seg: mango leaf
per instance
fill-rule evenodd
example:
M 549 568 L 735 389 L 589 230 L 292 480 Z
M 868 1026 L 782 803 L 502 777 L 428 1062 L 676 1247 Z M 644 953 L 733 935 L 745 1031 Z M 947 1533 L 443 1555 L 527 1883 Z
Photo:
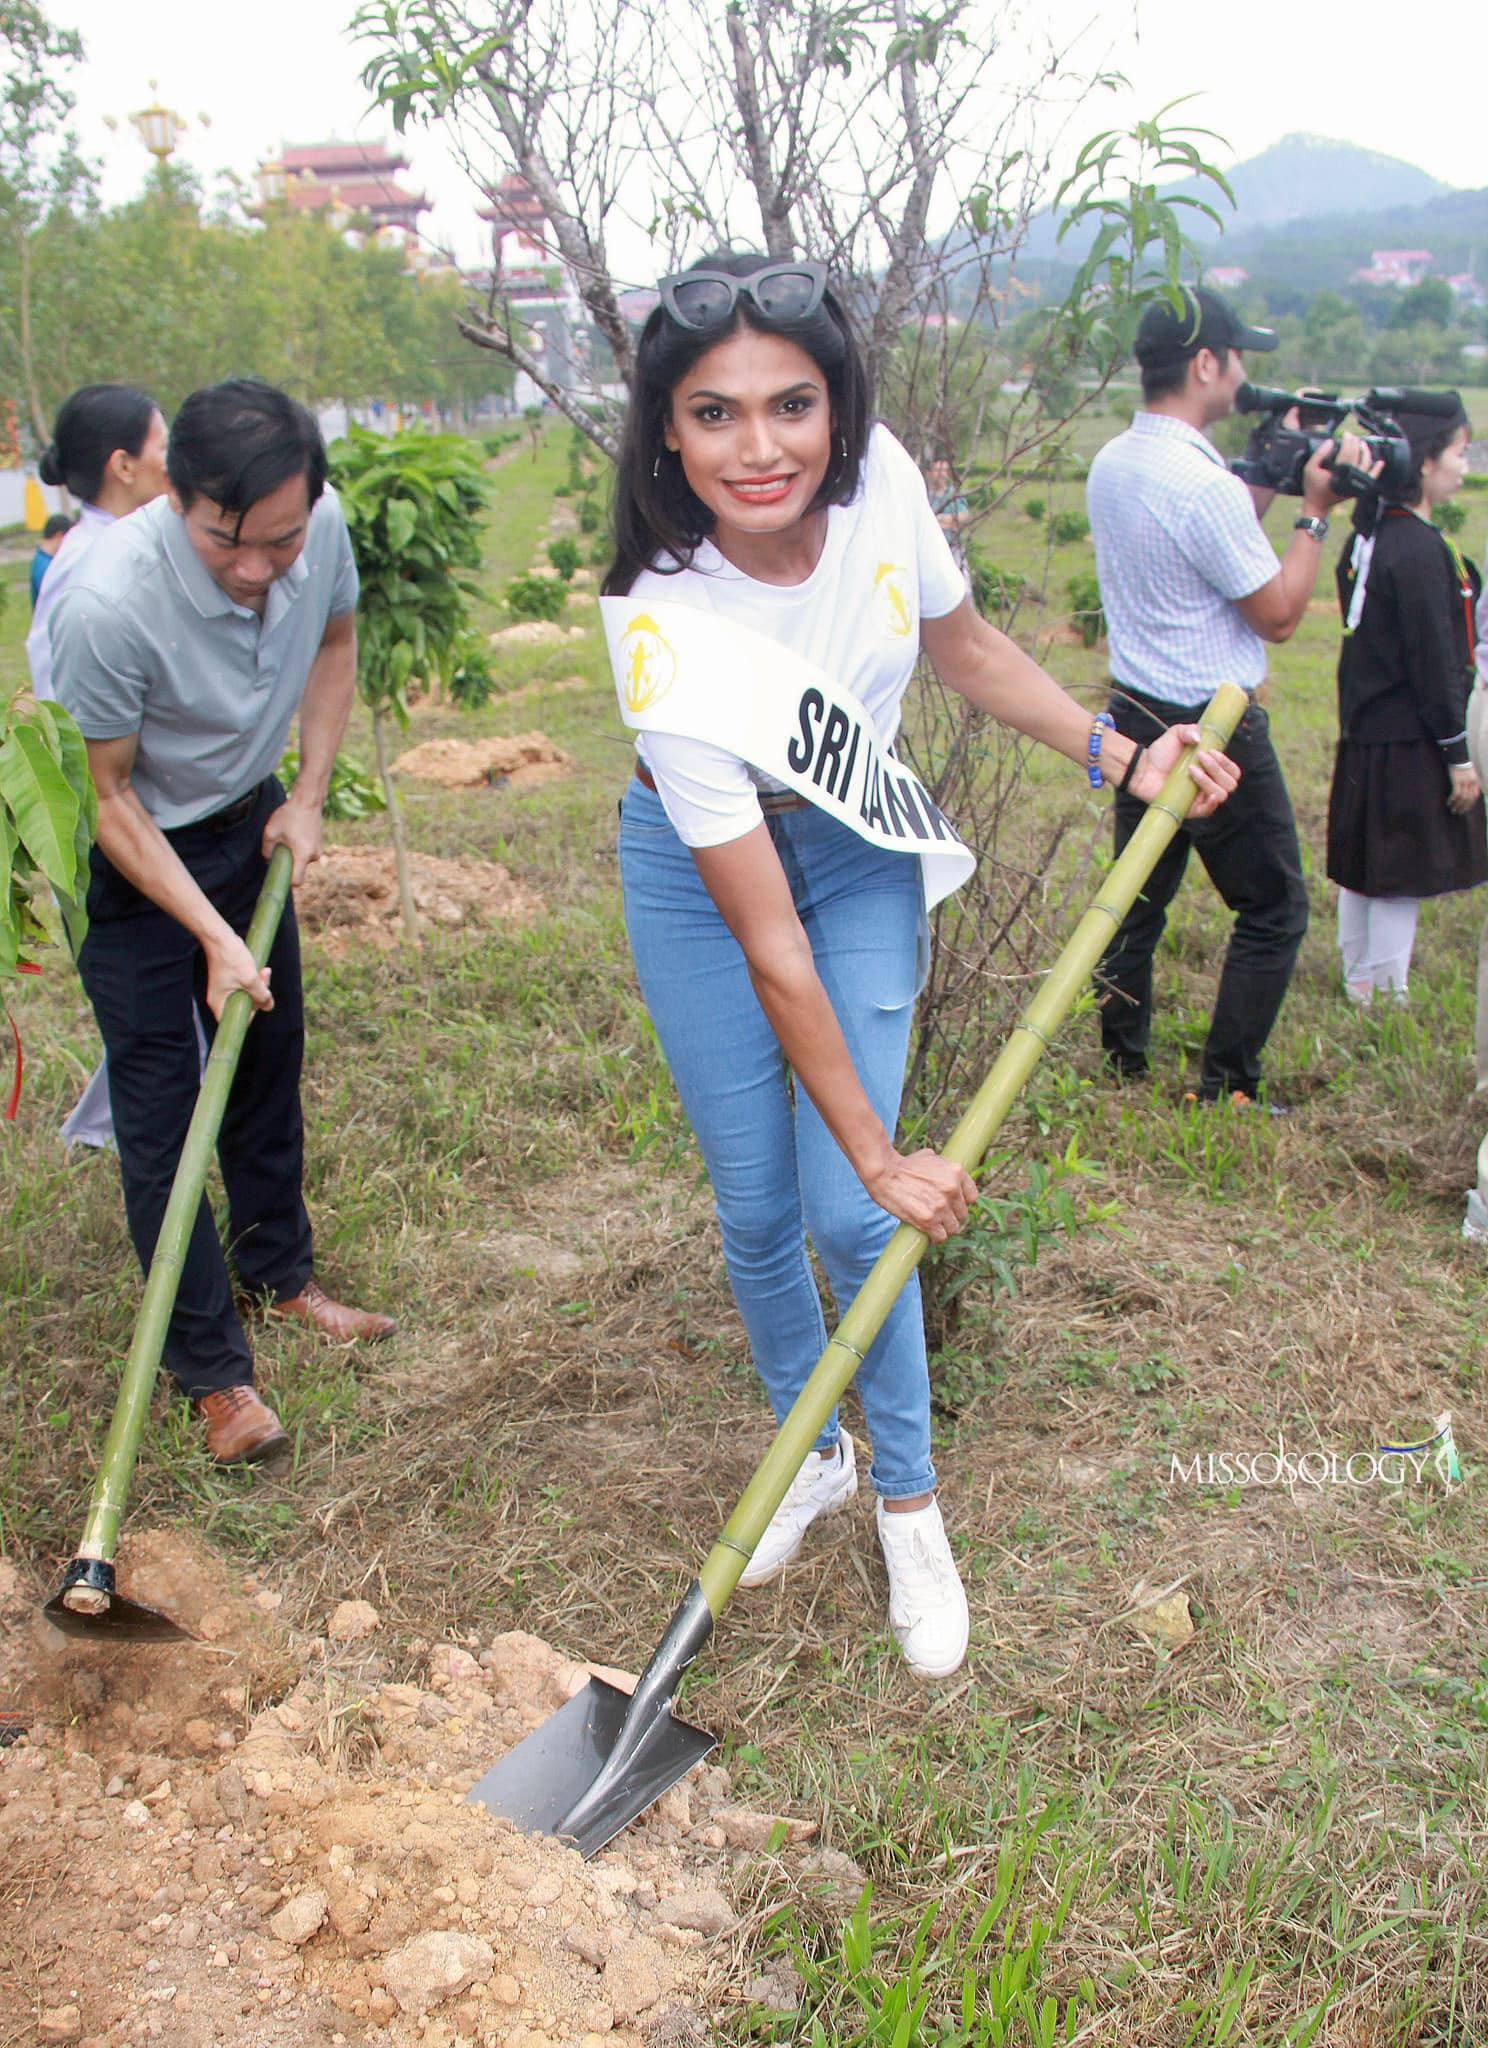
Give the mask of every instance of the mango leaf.
M 13 877 L 13 860 L 16 844 L 14 832 L 7 815 L 0 809 L 0 978 L 16 974 L 19 954 L 19 921 L 14 902 L 18 878 Z
M 391 549 L 396 553 L 406 549 L 418 530 L 418 515 L 416 507 L 406 498 L 389 499 L 386 510 L 388 542 Z
M 45 736 L 31 724 L 16 724 L 0 748 L 0 799 L 7 805 L 21 846 L 60 895 L 72 896 L 77 880 L 76 834 L 81 810 L 80 800 L 49 749 Z

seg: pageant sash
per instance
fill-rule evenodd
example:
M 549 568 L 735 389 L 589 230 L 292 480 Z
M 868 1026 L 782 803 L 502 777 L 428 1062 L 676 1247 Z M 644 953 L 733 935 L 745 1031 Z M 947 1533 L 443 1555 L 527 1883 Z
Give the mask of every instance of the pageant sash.
M 832 816 L 867 842 L 883 849 L 915 854 L 921 862 L 927 907 L 932 907 L 968 880 L 976 862 L 916 775 L 877 736 L 868 712 L 848 689 L 774 639 L 706 612 L 654 600 L 602 598 L 601 607 L 622 719 L 631 729 L 669 733 L 717 744 Z

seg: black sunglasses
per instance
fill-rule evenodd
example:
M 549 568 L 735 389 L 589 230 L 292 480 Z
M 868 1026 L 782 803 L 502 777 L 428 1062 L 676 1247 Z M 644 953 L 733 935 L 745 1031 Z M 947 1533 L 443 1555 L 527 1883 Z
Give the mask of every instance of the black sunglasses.
M 807 318 L 821 307 L 827 283 L 827 267 L 821 263 L 780 261 L 767 264 L 742 278 L 723 271 L 696 269 L 660 279 L 658 289 L 662 307 L 671 322 L 689 331 L 705 331 L 728 324 L 741 296 L 746 296 L 767 320 L 781 324 Z

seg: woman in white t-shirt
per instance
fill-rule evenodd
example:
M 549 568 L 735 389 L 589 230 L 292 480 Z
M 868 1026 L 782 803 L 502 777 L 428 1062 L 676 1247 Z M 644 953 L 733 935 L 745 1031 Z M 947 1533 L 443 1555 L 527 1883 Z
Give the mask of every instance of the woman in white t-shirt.
M 844 1309 L 900 1219 L 940 1242 L 963 1226 L 976 1189 L 964 1170 L 929 1150 L 901 1154 L 892 1142 L 924 953 L 924 898 L 918 859 L 868 842 L 826 807 L 780 786 L 725 745 L 648 728 L 621 808 L 620 857 L 627 923 L 641 988 L 712 1182 L 731 1284 L 776 1418 L 783 1418 L 827 1342 L 808 1235 Z M 616 554 L 604 591 L 686 606 L 717 619 L 721 647 L 737 622 L 784 644 L 857 699 L 886 745 L 898 729 L 901 698 L 922 650 L 947 684 L 1003 722 L 1142 795 L 1154 796 L 1193 727 L 1176 728 L 1148 750 L 1107 730 L 975 612 L 913 462 L 883 426 L 874 426 L 863 360 L 821 265 L 734 254 L 667 279 L 643 331 L 615 491 Z M 910 1282 L 855 1378 L 869 1436 L 893 1632 L 917 1674 L 947 1676 L 966 1654 L 968 1610 L 935 1499 L 926 1355 L 918 1286 Z M 815 1517 L 846 1505 L 857 1491 L 854 1444 L 832 1416 L 738 1582 L 757 1586 L 779 1575 Z M 1205 752 L 1194 764 L 1198 814 L 1214 809 L 1236 780 L 1227 760 Z

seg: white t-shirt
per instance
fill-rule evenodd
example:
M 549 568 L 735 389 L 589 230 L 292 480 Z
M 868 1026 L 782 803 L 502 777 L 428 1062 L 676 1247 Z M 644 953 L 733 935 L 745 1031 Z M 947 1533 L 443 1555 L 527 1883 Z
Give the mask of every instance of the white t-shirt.
M 880 424 L 872 430 L 862 490 L 850 505 L 828 507 L 826 542 L 807 580 L 791 587 L 756 582 L 726 560 L 710 540 L 700 545 L 691 567 L 669 575 L 650 569 L 638 576 L 629 596 L 679 604 L 735 621 L 788 646 L 853 694 L 868 713 L 881 741 L 889 745 L 899 727 L 901 702 L 919 655 L 919 621 L 953 612 L 966 597 L 965 581 L 930 507 L 924 480 L 902 445 Z M 734 753 L 699 740 L 649 730 L 636 741 L 672 824 L 686 846 L 703 847 L 728 843 L 753 829 L 761 820 L 758 787 L 773 786 Z

